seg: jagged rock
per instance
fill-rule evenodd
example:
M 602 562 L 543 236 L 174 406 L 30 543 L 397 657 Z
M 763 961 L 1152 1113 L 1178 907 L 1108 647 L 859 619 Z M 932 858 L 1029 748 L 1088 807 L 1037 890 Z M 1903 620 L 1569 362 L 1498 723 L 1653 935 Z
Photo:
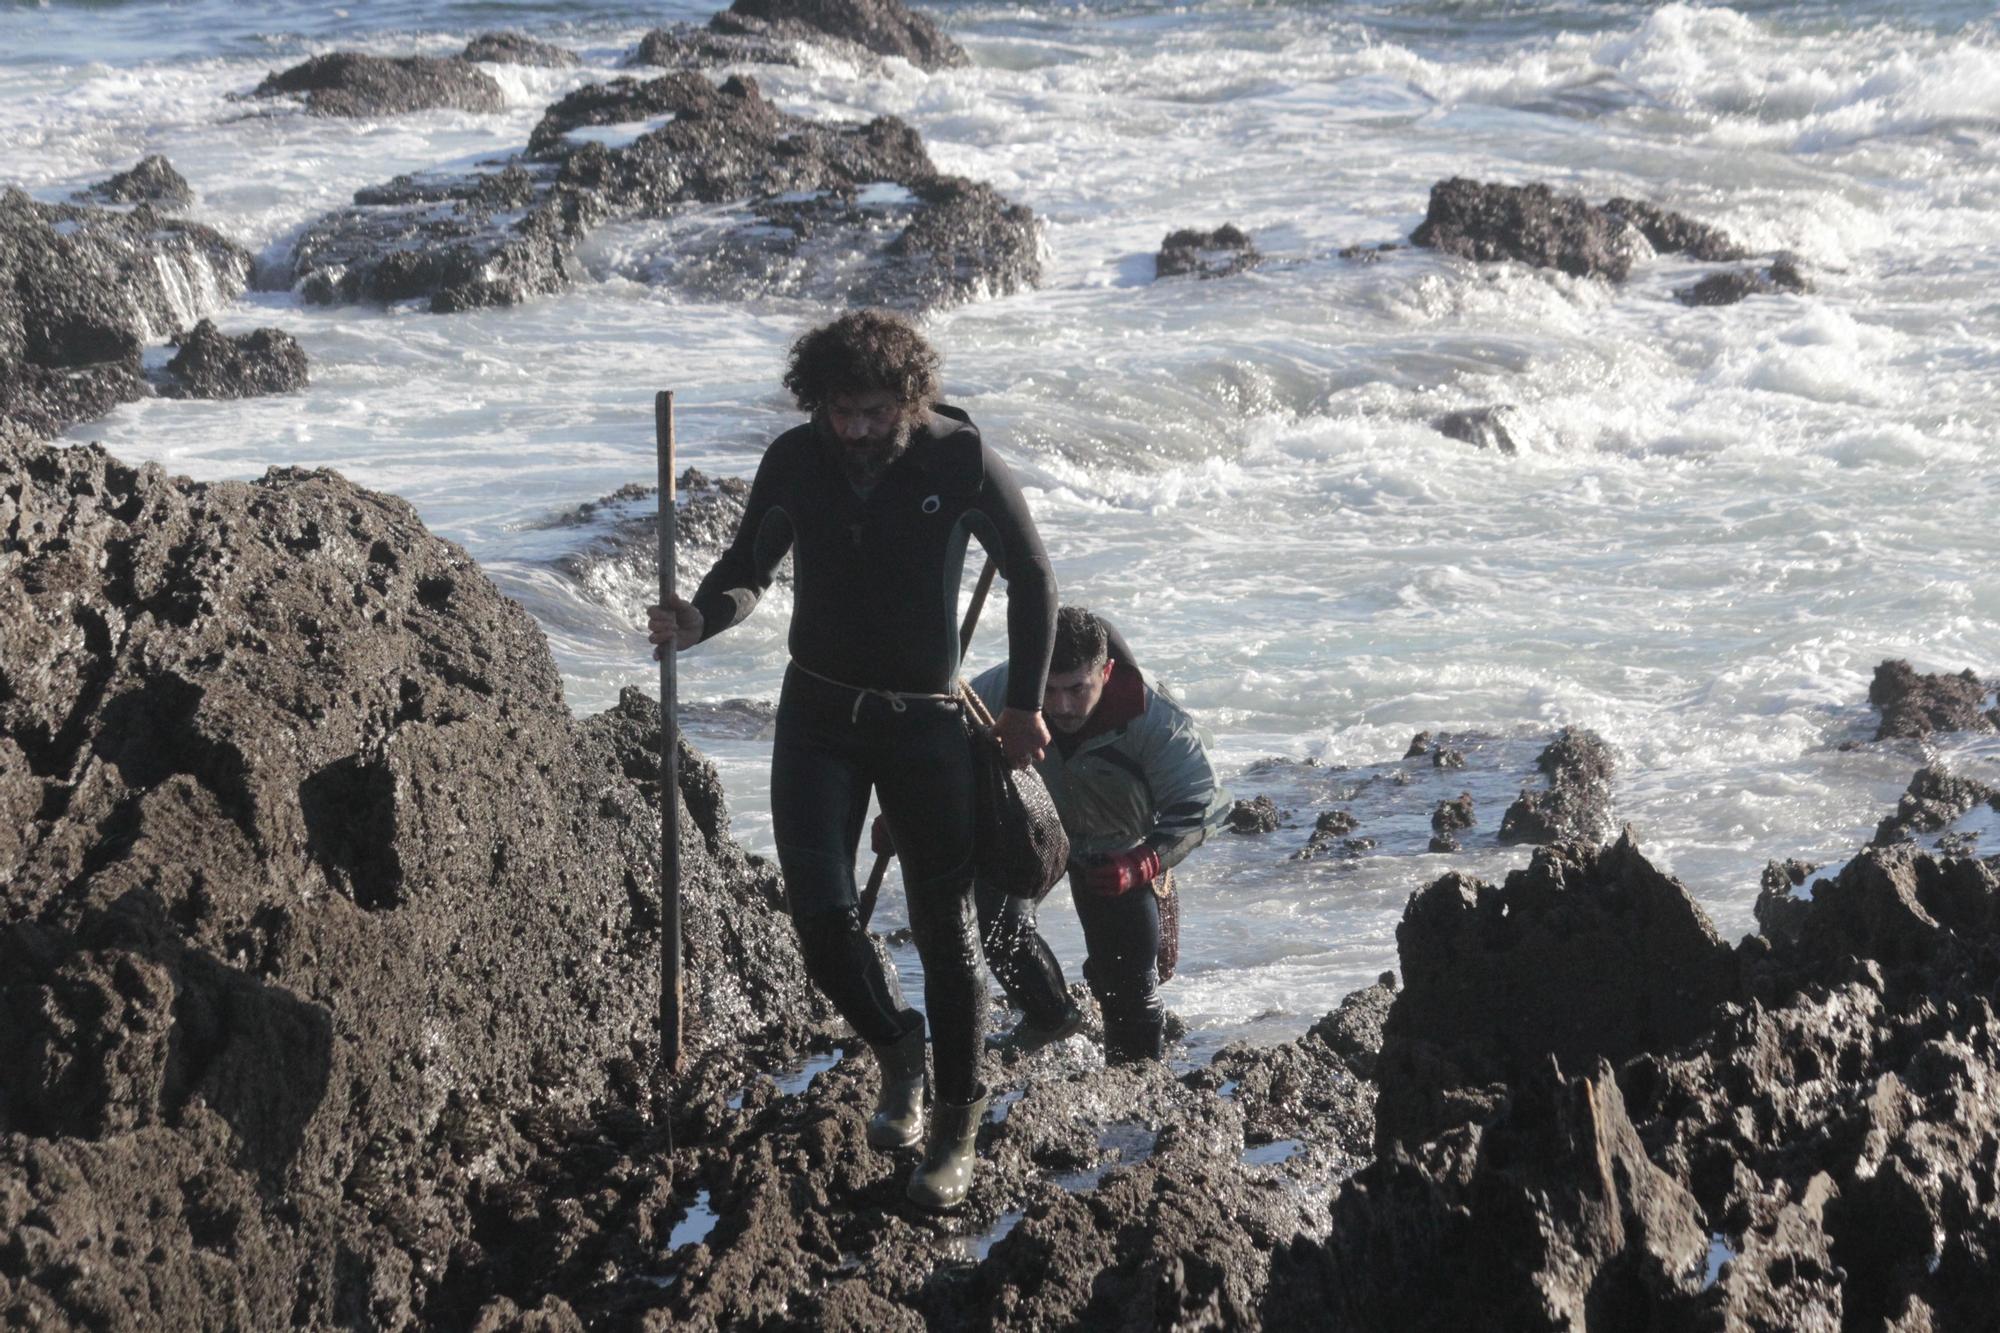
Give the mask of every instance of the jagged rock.
M 1469 793 L 1462 791 L 1456 799 L 1439 802 L 1431 816 L 1432 837 L 1430 847 L 1432 852 L 1449 852 L 1459 850 L 1458 833 L 1473 827 L 1476 821 L 1473 802 Z
M 728 9 L 713 16 L 705 28 L 684 24 L 648 32 L 634 55 L 634 63 L 682 68 L 738 63 L 799 64 L 796 48 L 802 45 L 826 46 L 901 58 L 927 71 L 969 65 L 969 56 L 927 16 L 910 10 L 895 0 L 739 0 Z
M 285 279 L 311 300 L 430 298 L 434 310 L 513 302 L 567 285 L 582 236 L 607 219 L 666 219 L 672 222 L 654 252 L 634 258 L 631 276 L 732 298 L 758 294 L 919 309 L 1025 288 L 1040 279 L 1039 235 L 1034 216 L 983 185 L 936 173 L 915 130 L 889 116 L 858 125 L 813 122 L 778 111 L 748 78 L 733 77 L 719 87 L 697 73 L 678 73 L 643 82 L 627 77 L 575 90 L 548 109 L 529 137 L 535 163 L 494 174 L 408 178 L 357 196 L 357 208 L 330 215 L 305 232 Z
M 294 286 L 308 302 L 426 300 L 436 313 L 519 303 L 534 295 L 559 291 L 571 282 L 574 248 L 601 217 L 601 205 L 587 193 L 561 187 L 555 170 L 512 165 L 498 172 L 406 177 L 356 193 L 356 206 L 327 214 L 308 226 L 294 245 L 289 271 L 267 277 L 266 286 Z
M 1781 293 L 1804 294 L 1814 289 L 1794 258 L 1780 255 L 1766 268 L 1746 268 L 1708 275 L 1695 283 L 1675 290 L 1675 298 L 1688 306 L 1717 306 L 1737 303 L 1752 295 Z
M 1462 750 L 1438 745 L 1431 753 L 1433 767 L 1441 769 L 1463 769 L 1466 765 L 1466 756 Z
M 1604 204 L 1604 211 L 1633 225 L 1642 233 L 1655 251 L 1662 254 L 1679 253 L 1700 261 L 1716 262 L 1743 259 L 1747 252 L 1720 229 L 1669 211 L 1647 202 L 1615 196 Z
M 581 64 L 580 57 L 564 47 L 535 39 L 514 31 L 484 33 L 473 38 L 461 53 L 459 59 L 470 62 L 483 62 L 547 68 L 570 68 Z
M 1540 791 L 1525 788 L 1504 814 L 1498 836 L 1502 843 L 1547 843 L 1565 839 L 1595 840 L 1611 829 L 1610 789 L 1613 761 L 1609 748 L 1594 732 L 1578 728 L 1565 728 L 1537 759 L 1537 766 L 1547 778 L 1550 786 Z
M 1379 262 L 1387 255 L 1407 247 L 1400 241 L 1385 241 L 1370 245 L 1350 245 L 1342 248 L 1335 253 L 1341 259 L 1364 264 L 1371 264 Z
M 1329 1046 L 1359 1079 L 1372 1079 L 1382 1045 L 1384 1025 L 1395 997 L 1396 981 L 1394 972 L 1387 972 L 1380 977 L 1375 985 L 1350 993 L 1335 1010 L 1324 1016 L 1313 1025 L 1311 1033 Z
M 132 169 L 79 192 L 73 197 L 79 202 L 109 204 L 148 203 L 165 213 L 188 208 L 195 200 L 192 188 L 163 155 L 153 154 L 145 157 Z
M 1413 895 L 1397 933 L 1404 986 L 1390 1015 L 1377 1076 L 1382 1088 L 1377 1113 L 1378 1148 L 1435 1138 L 1449 1126 L 1479 1119 L 1505 1097 L 1505 1087 L 1553 1055 L 1567 1071 L 1582 1072 L 1599 1058 L 1617 1060 L 1684 1039 L 1706 1027 L 1713 1005 L 1733 994 L 1734 973 L 1728 950 L 1681 883 L 1654 870 L 1627 836 L 1601 851 L 1568 844 L 1542 849 L 1500 888 L 1453 873 Z
M 1447 437 L 1472 444 L 1481 449 L 1494 449 L 1505 455 L 1518 454 L 1518 445 L 1506 422 L 1517 413 L 1507 404 L 1487 407 L 1449 412 L 1432 420 L 1432 427 Z
M 140 348 L 204 317 L 240 291 L 251 264 L 250 254 L 209 227 L 164 217 L 143 203 L 126 212 L 37 202 L 10 186 L 0 193 L 0 423 L 27 437 L 46 437 L 147 393 L 140 367 Z
M 2000 800 L 2000 794 L 1991 787 L 1971 779 L 1954 775 L 1940 765 L 1932 764 L 1916 772 L 1895 812 L 1880 821 L 1870 845 L 1881 846 L 1910 839 L 1913 834 L 1941 831 L 1975 806 Z
M 333 117 L 371 117 L 435 109 L 492 112 L 504 109 L 505 97 L 499 83 L 467 60 L 415 56 L 391 58 L 341 50 L 316 56 L 288 69 L 271 73 L 248 96 L 252 98 L 301 97 L 309 114 Z
M 1992 692 L 1970 669 L 1956 675 L 1919 675 L 1906 660 L 1886 660 L 1877 666 L 1869 691 L 1869 701 L 1882 712 L 1876 740 L 1900 737 L 1923 737 L 1934 731 L 1991 732 L 2000 724 L 2000 708 L 1986 708 Z
M 171 379 L 159 389 L 165 397 L 231 399 L 300 391 L 308 385 L 308 365 L 306 355 L 292 336 L 276 328 L 261 328 L 233 337 L 221 333 L 210 320 L 204 319 L 177 341 L 179 350 L 165 368 Z
M 609 715 L 574 722 L 542 632 L 455 547 L 429 535 L 408 506 L 325 473 L 275 469 L 259 482 L 202 485 L 119 463 L 96 448 L 0 447 L 0 809 L 9 812 L 0 930 L 0 1126 L 0 1229 L 16 1239 L 0 1308 L 62 1326 L 174 1327 L 468 1324 L 475 1309 L 454 1306 L 449 1269 L 486 1299 L 498 1284 L 482 1258 L 501 1194 L 533 1177 L 542 1159 L 584 1150 L 542 1132 L 600 1103 L 645 1108 L 659 973 L 657 708 L 630 692 Z M 782 1057 L 819 1033 L 826 1011 L 805 979 L 788 920 L 728 835 L 714 771 L 684 748 L 679 789 L 688 1048 L 695 1056 L 761 1046 Z
M 1683 1185 L 1651 1162 L 1609 1066 L 1599 1062 L 1579 1076 L 1565 1076 L 1547 1061 L 1521 1074 L 1502 1116 L 1455 1132 L 1414 1152 L 1395 1144 L 1343 1186 L 1318 1279 L 1337 1327 L 1487 1330 L 1680 1327 L 1698 1292 L 1707 1239 L 1695 1200 Z
M 1403 757 L 1407 759 L 1420 757 L 1427 753 L 1433 741 L 1432 733 L 1428 731 L 1419 731 L 1412 739 Z
M 1310 861 L 1336 851 L 1344 851 L 1351 854 L 1374 846 L 1373 841 L 1366 839 L 1354 840 L 1343 837 L 1358 827 L 1358 820 L 1348 810 L 1332 810 L 1323 812 L 1316 818 L 1315 825 L 1306 845 L 1287 858 L 1296 861 Z
M 658 586 L 658 487 L 635 483 L 542 522 L 538 527 L 586 527 L 594 530 L 587 546 L 556 558 L 554 567 L 608 606 L 638 605 L 655 597 Z M 682 570 L 697 573 L 713 561 L 734 537 L 747 501 L 749 483 L 734 477 L 711 478 L 690 467 L 679 476 L 674 493 L 677 502 L 676 549 Z M 780 582 L 790 580 L 789 557 L 777 574 Z
M 1227 817 L 1228 829 L 1234 833 L 1252 835 L 1266 834 L 1277 830 L 1287 812 L 1280 811 L 1268 795 L 1260 795 L 1252 799 L 1237 799 Z
M 730 8 L 715 16 L 710 25 L 713 31 L 774 38 L 811 40 L 826 37 L 844 39 L 879 55 L 902 57 L 921 69 L 934 70 L 969 65 L 969 56 L 932 19 L 893 0 L 734 0 Z
M 1676 214 L 1631 200 L 1615 199 L 1600 209 L 1574 196 L 1558 196 L 1548 185 L 1511 186 L 1453 178 L 1433 185 L 1426 219 L 1411 236 L 1412 243 L 1477 261 L 1513 260 L 1539 267 L 1551 267 L 1573 276 L 1601 276 L 1616 282 L 1626 279 L 1645 239 L 1657 250 L 1685 251 L 1697 257 L 1736 258 L 1742 253 L 1721 232 Z
M 1248 235 L 1230 223 L 1213 230 L 1181 229 L 1166 236 L 1156 257 L 1156 277 L 1163 278 L 1191 275 L 1201 278 L 1227 277 L 1255 267 L 1262 261 L 1262 256 Z

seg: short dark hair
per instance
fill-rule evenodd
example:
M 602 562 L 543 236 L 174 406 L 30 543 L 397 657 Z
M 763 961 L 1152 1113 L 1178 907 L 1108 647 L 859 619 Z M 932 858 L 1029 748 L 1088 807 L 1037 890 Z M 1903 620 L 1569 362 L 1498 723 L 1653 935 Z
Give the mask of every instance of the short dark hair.
M 1057 615 L 1050 666 L 1051 673 L 1068 673 L 1083 669 L 1096 669 L 1108 660 L 1109 648 L 1108 635 L 1102 622 L 1090 611 L 1078 606 L 1062 606 Z
M 815 414 L 837 395 L 886 390 L 909 412 L 928 406 L 940 397 L 940 357 L 908 318 L 889 311 L 867 309 L 852 311 L 805 333 L 793 344 L 783 382 L 801 410 Z

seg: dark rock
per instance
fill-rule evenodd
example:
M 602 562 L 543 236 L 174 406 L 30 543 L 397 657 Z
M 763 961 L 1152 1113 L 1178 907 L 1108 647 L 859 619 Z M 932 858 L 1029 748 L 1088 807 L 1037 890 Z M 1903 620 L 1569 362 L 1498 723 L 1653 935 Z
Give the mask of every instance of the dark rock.
M 658 967 L 658 708 L 631 693 L 610 714 L 576 723 L 542 632 L 455 547 L 428 535 L 409 506 L 320 472 L 274 470 L 259 482 L 203 485 L 121 465 L 99 449 L 0 444 L 0 803 L 10 878 L 0 912 L 0 1136 L 0 1227 L 15 1240 L 0 1304 L 60 1327 L 466 1326 L 503 1280 L 486 1258 L 509 1227 L 510 1209 L 566 1165 L 604 1189 L 607 1136 L 646 1129 Z M 713 770 L 684 748 L 679 791 L 688 1050 L 695 1061 L 757 1048 L 781 1058 L 815 1039 L 826 1012 L 804 977 L 789 922 L 731 841 Z M 649 1174 L 627 1191 L 673 1190 L 681 1178 Z M 571 1243 L 555 1218 L 529 1225 L 552 1244 Z M 511 1289 L 525 1309 L 546 1294 Z M 455 1306 L 455 1279 L 478 1297 Z
M 2000 710 L 1987 707 L 1992 692 L 1970 669 L 1957 675 L 1918 675 L 1906 660 L 1886 660 L 1877 667 L 1869 691 L 1869 701 L 1882 712 L 1876 740 L 1898 737 L 1923 737 L 1934 731 L 1992 732 L 2000 722 Z
M 682 70 L 706 69 L 729 65 L 760 64 L 796 66 L 804 62 L 798 43 L 771 36 L 750 35 L 736 31 L 720 32 L 709 26 L 679 24 L 652 30 L 643 37 L 628 63 Z
M 1319 815 L 1306 845 L 1287 858 L 1294 861 L 1310 861 L 1335 852 L 1352 855 L 1371 848 L 1375 845 L 1373 839 L 1347 839 L 1343 837 L 1358 827 L 1358 821 L 1349 810 L 1329 810 Z
M 1240 799 L 1235 802 L 1227 817 L 1228 829 L 1234 833 L 1252 835 L 1267 834 L 1276 830 L 1288 812 L 1280 811 L 1268 795 L 1260 795 L 1252 799 Z
M 1816 864 L 1794 859 L 1768 862 L 1761 875 L 1759 895 L 1753 906 L 1753 914 L 1761 930 L 1769 939 L 1787 944 L 1795 942 L 1808 909 L 1810 892 L 1800 894 L 1820 867 Z
M 1440 834 L 1451 834 L 1472 828 L 1476 821 L 1473 801 L 1469 793 L 1462 791 L 1456 799 L 1439 802 L 1431 816 L 1431 826 L 1434 832 Z
M 1427 753 L 1432 743 L 1432 733 L 1428 731 L 1419 731 L 1412 739 L 1403 757 L 1407 759 L 1420 757 Z
M 1395 241 L 1386 241 L 1371 245 L 1351 245 L 1337 250 L 1337 258 L 1367 264 L 1380 262 L 1387 254 L 1406 248 L 1403 243 Z
M 581 64 L 580 57 L 566 48 L 511 31 L 483 33 L 470 41 L 459 57 L 462 61 L 495 63 L 547 68 L 570 68 Z
M 1372 1079 L 1383 1041 L 1384 1025 L 1395 997 L 1395 973 L 1385 973 L 1375 985 L 1351 993 L 1343 999 L 1337 1009 L 1325 1015 L 1312 1026 L 1311 1034 L 1327 1044 L 1359 1079 Z
M 1980 1327 L 1990 1309 L 2000 1208 L 1982 1173 L 2000 1148 L 2000 1106 L 1984 1093 L 2000 1070 L 1992 1040 L 1992 987 L 2000 981 L 2000 877 L 1981 861 L 1938 859 L 1902 845 L 1866 851 L 1807 897 L 1791 897 L 1788 929 L 1747 939 L 1731 958 L 1689 905 L 1666 934 L 1697 939 L 1688 961 L 1723 958 L 1721 996 L 1698 1022 L 1651 1034 L 1633 1054 L 1578 1057 L 1581 1078 L 1536 1055 L 1551 1044 L 1538 1024 L 1482 1035 L 1433 1015 L 1439 1035 L 1466 1043 L 1456 1056 L 1435 1049 L 1417 1065 L 1442 1103 L 1460 1107 L 1431 1138 L 1390 1134 L 1408 1059 L 1401 1031 L 1426 986 L 1412 970 L 1388 1018 L 1379 1072 L 1378 1160 L 1343 1186 L 1326 1243 L 1297 1239 L 1272 1264 L 1266 1311 L 1316 1310 L 1330 1326 L 1466 1329 Z M 1542 997 L 1562 990 L 1575 1025 L 1600 1028 L 1588 1042 L 1625 1046 L 1633 1006 L 1592 985 L 1564 989 L 1520 957 L 1522 984 L 1494 1008 L 1544 1014 Z M 1456 966 L 1484 972 L 1487 953 L 1512 954 L 1518 907 L 1500 916 L 1477 885 L 1488 935 L 1464 929 Z M 1605 934 L 1589 929 L 1561 944 L 1562 924 L 1535 912 L 1536 936 L 1609 973 Z M 1433 897 L 1464 882 L 1449 876 L 1413 901 L 1405 926 L 1443 907 Z M 1767 895 L 1808 881 L 1807 867 L 1786 863 L 1766 876 Z M 1658 917 L 1621 928 L 1621 952 L 1657 935 Z M 1513 1071 L 1488 1084 L 1477 1081 L 1504 1064 Z
M 1455 411 L 1441 415 L 1432 421 L 1432 427 L 1448 438 L 1472 444 L 1482 449 L 1495 449 L 1502 454 L 1513 455 L 1518 454 L 1518 445 L 1507 424 L 1508 419 L 1515 415 L 1515 409 L 1505 404 L 1480 408 Z
M 1509 186 L 1455 178 L 1433 185 L 1426 218 L 1411 236 L 1412 243 L 1476 261 L 1512 260 L 1538 267 L 1551 267 L 1576 277 L 1601 277 L 1620 282 L 1628 276 L 1634 258 L 1636 233 L 1626 222 L 1575 197 L 1558 196 L 1547 185 Z
M 178 340 L 179 351 L 165 368 L 171 379 L 159 392 L 168 397 L 232 399 L 300 391 L 308 385 L 308 367 L 306 355 L 292 336 L 276 328 L 260 328 L 235 338 L 222 333 L 206 318 Z
M 1426 219 L 1413 234 L 1412 243 L 1477 261 L 1512 260 L 1538 267 L 1552 267 L 1576 277 L 1601 276 L 1616 282 L 1625 280 L 1638 251 L 1636 240 L 1642 235 L 1657 252 L 1682 252 L 1697 258 L 1727 259 L 1742 258 L 1743 251 L 1719 230 L 1637 200 L 1613 199 L 1600 209 L 1574 196 L 1558 196 L 1547 185 L 1509 186 L 1455 178 L 1433 185 Z
M 573 527 L 593 529 L 590 541 L 582 549 L 559 556 L 553 563 L 557 571 L 576 582 L 595 599 L 615 607 L 655 601 L 658 584 L 658 487 L 635 483 L 536 525 L 542 528 Z M 674 490 L 677 505 L 676 548 L 683 569 L 701 569 L 712 563 L 733 538 L 745 508 L 749 487 L 742 478 L 711 478 L 692 468 L 683 471 Z M 791 577 L 788 557 L 777 575 L 782 583 Z
M 574 247 L 601 217 L 600 204 L 586 193 L 560 188 L 555 170 L 514 165 L 497 172 L 403 177 L 357 193 L 356 206 L 325 215 L 306 227 L 294 245 L 289 269 L 269 285 L 294 286 L 308 302 L 426 300 L 435 313 L 520 303 L 534 295 L 562 290 L 572 280 Z
M 444 108 L 488 113 L 504 109 L 505 99 L 499 84 L 467 60 L 420 57 L 389 58 L 342 50 L 317 56 L 295 66 L 269 75 L 248 95 L 253 98 L 301 96 L 308 112 L 317 116 L 368 117 Z
M 934 70 L 969 65 L 967 53 L 928 16 L 911 10 L 895 0 L 735 0 L 729 8 L 711 19 L 710 28 L 718 33 L 811 40 L 829 37 L 844 39 L 879 55 L 902 57 L 921 69 Z
M 1593 731 L 1566 727 L 1537 759 L 1537 766 L 1548 779 L 1549 787 L 1538 791 L 1525 788 L 1504 814 L 1498 836 L 1502 843 L 1546 843 L 1567 839 L 1595 840 L 1611 831 L 1610 782 L 1614 764 L 1609 748 Z
M 1610 1068 L 1601 1062 L 1569 1077 L 1547 1061 L 1520 1075 L 1503 1114 L 1412 1150 L 1394 1144 L 1342 1188 L 1318 1278 L 1332 1327 L 1488 1330 L 1685 1327 L 1701 1282 L 1700 1262 L 1708 1247 L 1700 1210 L 1688 1189 L 1651 1161 Z
M 1746 257 L 1747 252 L 1720 229 L 1669 211 L 1647 202 L 1615 196 L 1604 204 L 1604 211 L 1633 225 L 1643 234 L 1656 252 L 1663 254 L 1678 253 L 1697 260 L 1713 262 L 1737 260 Z
M 1695 283 L 1675 290 L 1675 298 L 1688 306 L 1717 306 L 1737 303 L 1752 295 L 1809 293 L 1814 289 L 1793 257 L 1779 256 L 1766 269 L 1746 268 L 1708 275 Z
M 1287 859 L 1294 861 L 1310 861 L 1329 855 L 1355 856 L 1375 846 L 1375 841 L 1369 838 L 1353 839 L 1343 837 L 1356 827 L 1358 822 L 1348 810 L 1334 810 L 1321 813 L 1305 846 L 1291 854 Z
M 548 108 L 529 138 L 536 163 L 496 173 L 405 178 L 357 196 L 357 207 L 330 215 L 305 231 L 286 277 L 309 301 L 430 299 L 434 311 L 516 302 L 571 282 L 576 245 L 595 227 L 608 219 L 654 219 L 674 222 L 630 276 L 731 299 L 763 295 L 919 309 L 1015 290 L 1040 280 L 1038 231 L 1033 215 L 982 185 L 936 173 L 915 130 L 889 116 L 861 124 L 827 124 L 787 115 L 763 98 L 754 81 L 736 76 L 719 87 L 696 73 L 678 73 L 643 82 L 628 78 L 578 89 Z M 635 126 L 632 141 L 610 147 L 578 133 L 598 126 Z
M 1377 1110 L 1378 1148 L 1433 1139 L 1453 1125 L 1479 1121 L 1503 1101 L 1507 1087 L 1552 1055 L 1565 1070 L 1586 1071 L 1599 1059 L 1621 1060 L 1645 1050 L 1665 1048 L 1707 1027 L 1711 1007 L 1734 994 L 1730 953 L 1681 883 L 1652 869 L 1627 836 L 1600 851 L 1569 844 L 1538 850 L 1527 869 L 1513 872 L 1500 888 L 1452 874 L 1413 895 L 1397 934 L 1404 986 L 1390 1015 L 1377 1076 L 1382 1091 Z
M 147 203 L 162 211 L 170 212 L 185 209 L 195 201 L 192 188 L 163 155 L 153 154 L 142 159 L 134 168 L 77 193 L 74 197 L 78 202 L 113 204 Z
M 1433 767 L 1441 769 L 1463 769 L 1466 765 L 1466 757 L 1463 751 L 1439 745 L 1430 753 Z
M 28 437 L 48 437 L 78 421 L 92 419 L 148 392 L 139 366 L 142 347 L 196 321 L 240 291 L 251 264 L 249 253 L 208 227 L 163 217 L 143 203 L 126 212 L 38 203 L 11 186 L 0 194 L 0 425 Z
M 1978 804 L 1994 802 L 2000 795 L 1992 788 L 1974 780 L 1953 775 L 1940 765 L 1932 764 L 1916 772 L 1895 812 L 1880 821 L 1870 845 L 1879 846 L 1908 840 L 1915 834 L 1941 831 Z
M 1230 276 L 1256 267 L 1263 258 L 1248 235 L 1233 225 L 1226 224 L 1212 231 L 1183 229 L 1172 232 L 1163 241 L 1156 258 L 1156 277 L 1163 278 L 1191 275 L 1201 278 L 1214 278 Z

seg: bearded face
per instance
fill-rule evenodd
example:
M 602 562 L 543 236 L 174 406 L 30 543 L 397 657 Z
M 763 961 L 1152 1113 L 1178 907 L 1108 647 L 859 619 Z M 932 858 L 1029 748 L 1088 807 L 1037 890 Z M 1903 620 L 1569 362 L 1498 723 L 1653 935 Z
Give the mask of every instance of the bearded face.
M 827 401 L 826 416 L 830 431 L 841 446 L 842 467 L 851 484 L 863 490 L 870 489 L 908 446 L 914 423 L 913 416 L 888 390 L 872 390 L 864 392 L 838 395 Z

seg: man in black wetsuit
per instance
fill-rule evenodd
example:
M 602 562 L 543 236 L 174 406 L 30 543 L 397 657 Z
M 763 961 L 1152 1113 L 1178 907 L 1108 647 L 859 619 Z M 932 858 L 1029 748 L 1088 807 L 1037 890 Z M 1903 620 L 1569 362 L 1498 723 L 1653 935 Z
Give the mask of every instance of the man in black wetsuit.
M 736 537 L 690 598 L 650 609 L 650 639 L 685 650 L 746 618 L 788 550 L 795 553 L 795 602 L 774 744 L 771 792 L 774 835 L 807 972 L 880 1061 L 883 1083 L 867 1134 L 876 1147 L 910 1147 L 924 1136 L 924 1017 L 904 1007 L 858 917 L 854 861 L 872 787 L 899 846 L 912 934 L 922 962 L 936 1068 L 929 1139 L 908 1195 L 929 1208 L 955 1207 L 965 1197 L 987 1091 L 978 1070 L 985 1002 L 972 889 L 973 766 L 952 684 L 958 671 L 957 600 L 968 539 L 978 539 L 1008 583 L 1009 685 L 995 723 L 999 741 L 1017 767 L 1041 758 L 1050 737 L 1040 713 L 1057 602 L 1054 577 L 1019 488 L 963 412 L 939 403 L 938 357 L 907 319 L 861 310 L 804 334 L 793 347 L 784 383 L 811 421 L 779 436 L 764 452 Z

